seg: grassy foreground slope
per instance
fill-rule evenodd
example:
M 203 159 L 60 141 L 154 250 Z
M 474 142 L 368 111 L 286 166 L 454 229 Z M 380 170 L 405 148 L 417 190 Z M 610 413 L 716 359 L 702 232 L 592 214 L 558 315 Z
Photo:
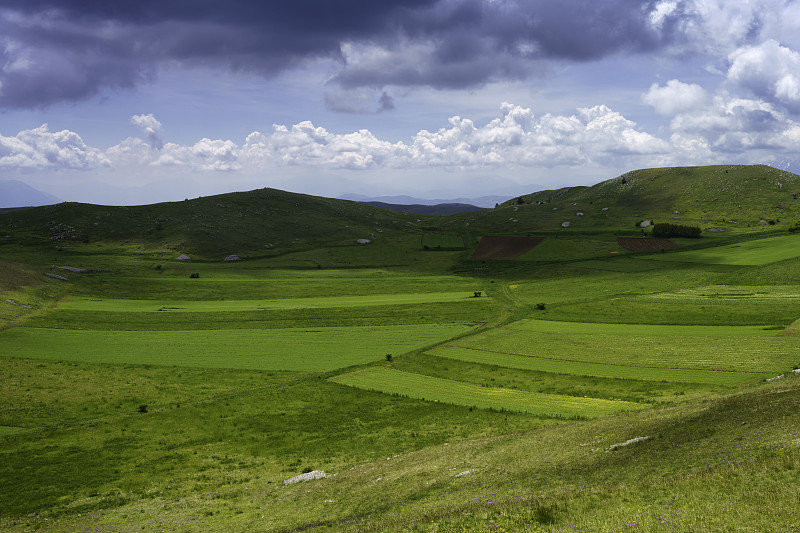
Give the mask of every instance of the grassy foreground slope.
M 537 193 L 486 212 L 433 218 L 387 212 L 356 204 L 267 190 L 127 209 L 67 204 L 0 215 L 8 236 L 0 243 L 0 531 L 26 531 L 800 531 L 800 383 L 797 326 L 800 313 L 800 257 L 791 252 L 800 238 L 786 233 L 796 217 L 794 176 L 761 166 L 641 170 L 590 188 Z M 676 251 L 630 253 L 617 244 L 616 235 L 645 236 L 633 223 L 650 218 L 719 226 L 732 208 L 748 216 L 695 240 L 679 240 Z M 515 233 L 546 237 L 542 244 L 516 260 L 470 260 L 479 236 Z M 284 482 L 316 469 L 328 477 L 296 483 Z M 221 262 L 228 253 L 240 253 L 242 262 Z M 189 263 L 174 260 L 179 252 L 193 256 Z M 574 224 L 562 228 L 566 209 Z

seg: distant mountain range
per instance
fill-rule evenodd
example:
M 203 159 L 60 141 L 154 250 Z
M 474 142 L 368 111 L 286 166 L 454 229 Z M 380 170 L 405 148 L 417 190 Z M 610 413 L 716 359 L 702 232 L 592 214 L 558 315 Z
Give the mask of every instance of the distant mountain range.
M 500 204 L 510 199 L 510 196 L 486 196 L 471 198 L 429 199 L 422 199 L 414 197 L 401 195 L 399 196 L 383 196 L 373 197 L 357 194 L 348 194 L 337 197 L 340 199 L 356 201 L 366 203 L 376 202 L 401 206 L 419 205 L 426 206 L 432 206 L 440 204 L 461 204 L 474 206 L 480 208 L 493 208 L 496 204 Z
M 62 200 L 56 197 L 38 190 L 18 180 L 0 180 L 0 208 L 10 208 L 49 205 L 61 202 Z
M 404 212 L 418 214 L 434 216 L 444 216 L 462 213 L 486 210 L 490 208 L 478 207 L 472 204 L 456 203 L 441 203 L 433 205 L 413 204 L 395 204 L 376 201 L 366 201 L 360 203 L 365 203 L 372 206 Z

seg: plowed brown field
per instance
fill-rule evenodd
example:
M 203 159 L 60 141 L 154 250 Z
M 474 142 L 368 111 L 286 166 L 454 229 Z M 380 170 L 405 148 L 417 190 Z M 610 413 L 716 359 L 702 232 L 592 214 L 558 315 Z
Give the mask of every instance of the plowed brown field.
M 655 250 L 678 247 L 679 246 L 668 239 L 662 238 L 628 238 L 618 237 L 617 240 L 620 245 L 627 250 L 632 251 L 640 251 Z
M 525 253 L 543 241 L 544 237 L 525 237 L 503 236 L 483 236 L 471 259 L 513 259 Z

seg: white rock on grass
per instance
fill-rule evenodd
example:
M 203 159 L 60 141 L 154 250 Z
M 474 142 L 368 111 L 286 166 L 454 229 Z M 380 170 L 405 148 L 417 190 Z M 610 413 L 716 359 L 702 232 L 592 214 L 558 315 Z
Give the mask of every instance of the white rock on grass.
M 609 452 L 621 447 L 628 446 L 628 445 L 647 440 L 651 437 L 645 436 L 643 437 L 639 437 L 631 439 L 622 443 L 614 444 L 609 447 L 606 451 Z
M 316 470 L 310 472 L 304 473 L 284 481 L 284 485 L 292 484 L 304 481 L 319 479 L 329 477 L 324 471 Z
M 50 273 L 45 273 L 45 275 L 54 279 L 56 279 L 64 281 L 68 281 L 67 278 L 64 277 L 56 274 Z
M 230 255 L 225 257 L 223 261 L 225 262 L 229 262 L 240 261 L 241 259 L 239 256 L 234 254 L 235 255 Z
M 6 299 L 5 301 L 10 304 L 13 305 L 28 309 L 33 309 L 32 307 L 27 305 L 21 304 L 17 302 L 12 299 Z
M 57 266 L 56 268 L 69 271 L 75 273 L 87 273 L 90 271 L 87 269 L 79 268 L 68 266 Z
M 565 227 L 570 227 L 571 223 L 568 221 L 566 221 L 562 223 L 561 226 L 567 228 Z
M 182 254 L 175 258 L 175 259 L 179 261 L 190 261 L 191 259 L 188 255 Z
M 361 238 L 363 239 L 357 239 L 357 241 L 356 242 L 361 245 L 365 245 L 370 243 L 371 242 L 370 239 L 365 239 Z

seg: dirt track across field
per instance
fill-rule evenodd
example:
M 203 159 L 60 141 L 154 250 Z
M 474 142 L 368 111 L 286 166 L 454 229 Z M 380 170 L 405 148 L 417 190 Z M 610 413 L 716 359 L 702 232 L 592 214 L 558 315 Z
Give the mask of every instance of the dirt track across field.
M 543 241 L 544 237 L 525 237 L 503 236 L 483 236 L 471 259 L 513 259 L 525 253 Z
M 665 249 L 678 247 L 678 245 L 665 238 L 628 238 L 618 237 L 617 240 L 620 245 L 627 250 L 632 251 L 641 251 Z

